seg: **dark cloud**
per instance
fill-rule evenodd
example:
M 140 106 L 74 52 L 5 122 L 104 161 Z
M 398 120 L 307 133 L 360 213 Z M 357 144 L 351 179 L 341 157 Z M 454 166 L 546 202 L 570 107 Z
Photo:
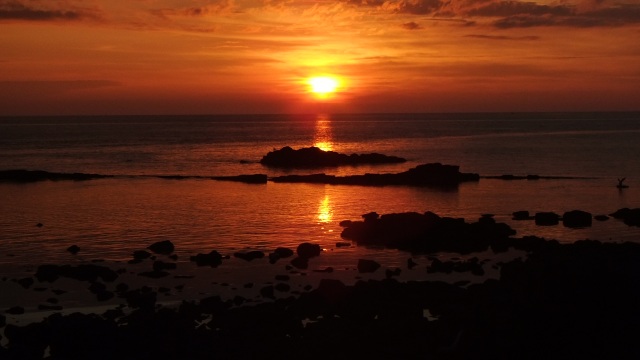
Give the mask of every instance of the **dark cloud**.
M 532 27 L 543 26 L 587 27 L 608 27 L 621 26 L 640 23 L 640 5 L 623 4 L 615 6 L 602 8 L 597 10 L 584 12 L 580 13 L 576 12 L 566 15 L 548 14 L 523 14 L 504 17 L 493 22 L 494 26 L 500 28 Z
M 22 20 L 39 21 L 62 20 L 77 20 L 88 16 L 84 13 L 76 10 L 58 10 L 40 9 L 25 5 L 17 1 L 5 1 L 0 3 L 0 20 Z
M 572 8 L 563 5 L 557 6 L 540 5 L 534 2 L 504 1 L 500 2 L 494 2 L 471 10 L 467 12 L 467 15 L 472 16 L 494 17 L 497 16 L 503 17 L 519 15 L 526 15 L 541 16 L 545 15 L 562 16 L 567 16 L 572 14 Z
M 422 28 L 422 26 L 417 23 L 412 21 L 413 22 L 410 22 L 402 24 L 402 27 L 408 30 L 417 30 Z
M 501 40 L 524 41 L 533 41 L 538 40 L 541 38 L 538 36 L 516 36 L 518 37 L 510 36 L 489 35 L 477 34 L 470 34 L 472 35 L 467 35 L 464 37 L 493 40 Z

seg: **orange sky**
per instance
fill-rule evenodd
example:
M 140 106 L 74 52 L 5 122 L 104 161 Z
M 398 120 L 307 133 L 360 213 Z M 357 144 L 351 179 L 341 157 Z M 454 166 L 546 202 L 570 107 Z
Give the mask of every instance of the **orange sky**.
M 568 0 L 552 1 L 448 0 L 333 0 L 318 1 L 268 0 L 142 0 L 120 1 L 94 0 L 0 0 L 0 115 L 59 114 L 157 114 L 375 112 L 640 110 L 640 0 Z M 336 95 L 319 99 L 309 93 L 308 76 L 337 75 L 342 83 Z

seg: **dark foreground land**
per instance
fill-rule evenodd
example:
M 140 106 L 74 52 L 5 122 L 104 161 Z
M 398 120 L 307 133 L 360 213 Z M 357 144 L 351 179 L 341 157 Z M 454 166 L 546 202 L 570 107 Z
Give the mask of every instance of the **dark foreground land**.
M 429 230 L 428 235 L 439 242 L 448 237 L 453 242 L 463 241 L 461 234 L 479 233 L 492 239 L 483 241 L 481 247 L 501 252 L 516 248 L 525 251 L 527 257 L 500 264 L 500 276 L 477 284 L 424 281 L 397 281 L 394 275 L 401 269 L 387 270 L 387 279 L 361 281 L 349 286 L 336 279 L 322 279 L 318 286 L 290 297 L 274 296 L 274 285 L 264 287 L 259 291 L 267 301 L 249 306 L 239 297 L 227 301 L 216 295 L 196 301 L 184 301 L 176 307 L 158 306 L 156 290 L 148 288 L 131 289 L 121 284 L 113 288 L 119 273 L 100 265 L 73 266 L 42 265 L 32 279 L 20 281 L 44 285 L 64 276 L 87 282 L 99 299 L 116 295 L 126 299 L 126 304 L 99 314 L 53 314 L 39 322 L 21 326 L 6 323 L 6 316 L 0 316 L 0 327 L 4 328 L 5 346 L 0 348 L 0 359 L 214 359 L 284 358 L 295 359 L 472 359 L 604 359 L 640 359 L 640 244 L 630 243 L 615 244 L 584 240 L 569 245 L 534 237 L 513 238 L 504 224 L 497 224 L 487 217 L 469 225 L 463 222 L 456 228 L 447 219 L 427 214 L 427 219 L 411 214 L 399 221 L 406 227 L 414 218 Z M 268 258 L 292 268 L 304 269 L 310 259 L 321 254 L 319 247 L 305 242 L 295 251 L 278 247 Z M 152 253 L 170 256 L 174 249 L 170 241 L 151 245 L 149 251 L 136 251 L 131 263 L 148 261 Z M 385 226 L 385 217 L 367 214 L 362 225 L 344 224 L 361 235 L 370 226 Z M 200 266 L 219 266 L 226 258 L 214 251 L 191 257 Z M 152 271 L 141 275 L 152 277 L 168 276 L 172 268 L 171 263 L 155 260 Z M 380 265 L 371 260 L 360 260 L 357 267 L 362 272 L 375 271 Z M 235 257 L 251 260 L 266 257 L 261 252 L 236 252 Z M 479 250 L 466 244 L 459 248 L 441 243 L 448 251 L 461 252 Z M 442 272 L 445 264 L 433 262 L 430 270 Z M 8 313 L 20 312 L 19 308 L 11 308 Z

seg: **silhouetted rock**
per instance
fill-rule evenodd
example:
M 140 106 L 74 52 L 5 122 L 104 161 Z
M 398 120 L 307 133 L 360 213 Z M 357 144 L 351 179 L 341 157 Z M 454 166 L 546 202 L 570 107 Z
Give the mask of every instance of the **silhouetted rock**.
M 76 173 L 60 173 L 37 170 L 27 170 L 19 169 L 17 170 L 0 170 L 0 182 L 9 182 L 24 183 L 42 181 L 50 180 L 51 181 L 60 181 L 65 180 L 80 181 L 112 177 L 107 175 Z
M 534 217 L 530 216 L 529 211 L 524 210 L 522 211 L 517 211 L 512 213 L 512 219 L 515 220 L 532 220 L 533 218 Z
M 67 251 L 74 255 L 76 255 L 80 250 L 80 248 L 76 245 L 72 245 L 67 248 Z
M 137 250 L 133 252 L 133 258 L 136 260 L 143 260 L 148 258 L 151 257 L 152 254 L 149 252 L 145 250 Z
M 451 165 L 445 165 L 438 163 L 422 164 L 405 172 L 393 174 L 371 174 L 343 176 L 338 176 L 322 174 L 300 175 L 289 175 L 274 177 L 270 179 L 275 182 L 292 183 L 314 183 L 338 185 L 383 186 L 391 185 L 418 186 L 446 188 L 456 188 L 461 182 L 470 181 L 479 181 L 479 175 L 471 173 L 459 173 L 459 166 Z
M 13 315 L 18 315 L 23 314 L 25 313 L 25 309 L 23 307 L 19 306 L 14 306 L 4 311 L 7 313 Z
M 270 285 L 269 285 L 260 289 L 260 295 L 266 298 L 275 299 L 274 286 Z
M 378 218 L 369 214 L 365 216 L 365 221 L 354 221 L 342 231 L 341 236 L 354 241 L 361 245 L 380 245 L 415 252 L 430 252 L 449 251 L 461 253 L 467 253 L 486 250 L 493 242 L 508 238 L 516 233 L 508 225 L 496 222 L 491 217 L 484 217 L 476 223 L 467 223 L 462 219 L 441 217 L 431 212 L 423 213 L 410 212 L 385 214 Z
M 335 246 L 338 248 L 345 247 L 350 247 L 351 245 L 351 243 L 349 242 L 337 242 Z
M 406 162 L 406 159 L 394 156 L 388 156 L 376 153 L 364 154 L 356 154 L 348 155 L 339 153 L 332 151 L 324 151 L 316 147 L 303 148 L 295 150 L 288 146 L 278 150 L 271 151 L 260 160 L 261 164 L 274 167 L 297 168 L 332 167 L 344 165 L 377 164 L 400 163 Z
M 626 225 L 633 226 L 640 226 L 640 208 L 636 208 L 632 209 L 628 208 L 622 208 L 611 214 L 611 216 L 617 219 L 623 220 Z
M 600 221 L 604 221 L 609 220 L 609 216 L 605 215 L 595 215 L 594 218 L 595 220 Z
M 377 261 L 365 259 L 359 259 L 358 261 L 357 268 L 359 273 L 371 273 L 376 271 L 381 266 Z
M 153 264 L 153 270 L 156 271 L 173 270 L 177 268 L 177 264 L 176 263 L 166 262 L 160 260 L 156 260 Z
M 1 314 L 0 315 L 0 328 L 3 328 L 6 324 L 6 316 L 5 316 Z
M 484 275 L 484 271 L 480 263 L 478 258 L 474 257 L 465 261 L 442 261 L 438 259 L 434 259 L 431 263 L 427 268 L 427 273 L 434 273 L 438 272 L 445 273 L 449 274 L 453 272 L 470 272 L 475 275 L 480 276 Z
M 212 177 L 212 179 L 220 181 L 229 181 L 240 182 L 250 184 L 266 184 L 268 180 L 267 174 L 250 174 L 252 175 L 247 175 L 225 176 L 220 176 Z
M 24 278 L 17 280 L 17 283 L 21 285 L 23 288 L 27 289 L 33 285 L 34 283 L 34 282 L 33 278 L 29 277 L 28 278 Z
M 560 217 L 558 214 L 551 212 L 539 212 L 535 214 L 535 224 L 541 226 L 551 226 L 559 224 Z
M 147 287 L 142 287 L 144 288 L 128 291 L 124 295 L 128 306 L 132 308 L 153 309 L 156 303 L 157 299 L 157 294 Z
M 253 251 L 242 251 L 234 253 L 234 257 L 236 257 L 247 261 L 251 261 L 255 259 L 259 259 L 264 257 L 265 256 L 264 252 L 255 250 L 251 250 Z
M 298 245 L 296 252 L 297 253 L 299 257 L 308 259 L 312 257 L 319 256 L 321 252 L 321 248 L 318 244 L 306 243 L 302 243 Z
M 153 244 L 148 247 L 151 251 L 157 254 L 169 255 L 170 254 L 175 250 L 174 244 L 169 240 L 164 240 L 166 241 L 160 241 Z
M 572 210 L 574 211 L 565 212 L 562 217 L 563 225 L 570 228 L 581 228 L 588 227 L 592 225 L 592 214 L 584 211 L 578 210 Z
M 223 257 L 220 253 L 213 249 L 210 253 L 206 254 L 199 253 L 195 256 L 190 256 L 190 261 L 195 262 L 197 266 L 208 266 L 215 267 L 219 266 L 222 262 Z
M 282 247 L 278 247 L 272 252 L 268 255 L 270 263 L 274 264 L 278 260 L 282 258 L 287 258 L 293 256 L 294 252 L 293 250 L 286 248 Z

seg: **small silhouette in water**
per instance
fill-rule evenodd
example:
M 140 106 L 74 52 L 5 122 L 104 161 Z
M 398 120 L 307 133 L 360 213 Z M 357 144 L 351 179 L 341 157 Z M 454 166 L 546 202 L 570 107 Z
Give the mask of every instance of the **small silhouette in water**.
M 627 188 L 628 188 L 628 185 L 624 185 L 623 183 L 626 178 L 623 177 L 623 178 L 616 179 L 618 180 L 618 185 L 615 186 L 620 189 Z

